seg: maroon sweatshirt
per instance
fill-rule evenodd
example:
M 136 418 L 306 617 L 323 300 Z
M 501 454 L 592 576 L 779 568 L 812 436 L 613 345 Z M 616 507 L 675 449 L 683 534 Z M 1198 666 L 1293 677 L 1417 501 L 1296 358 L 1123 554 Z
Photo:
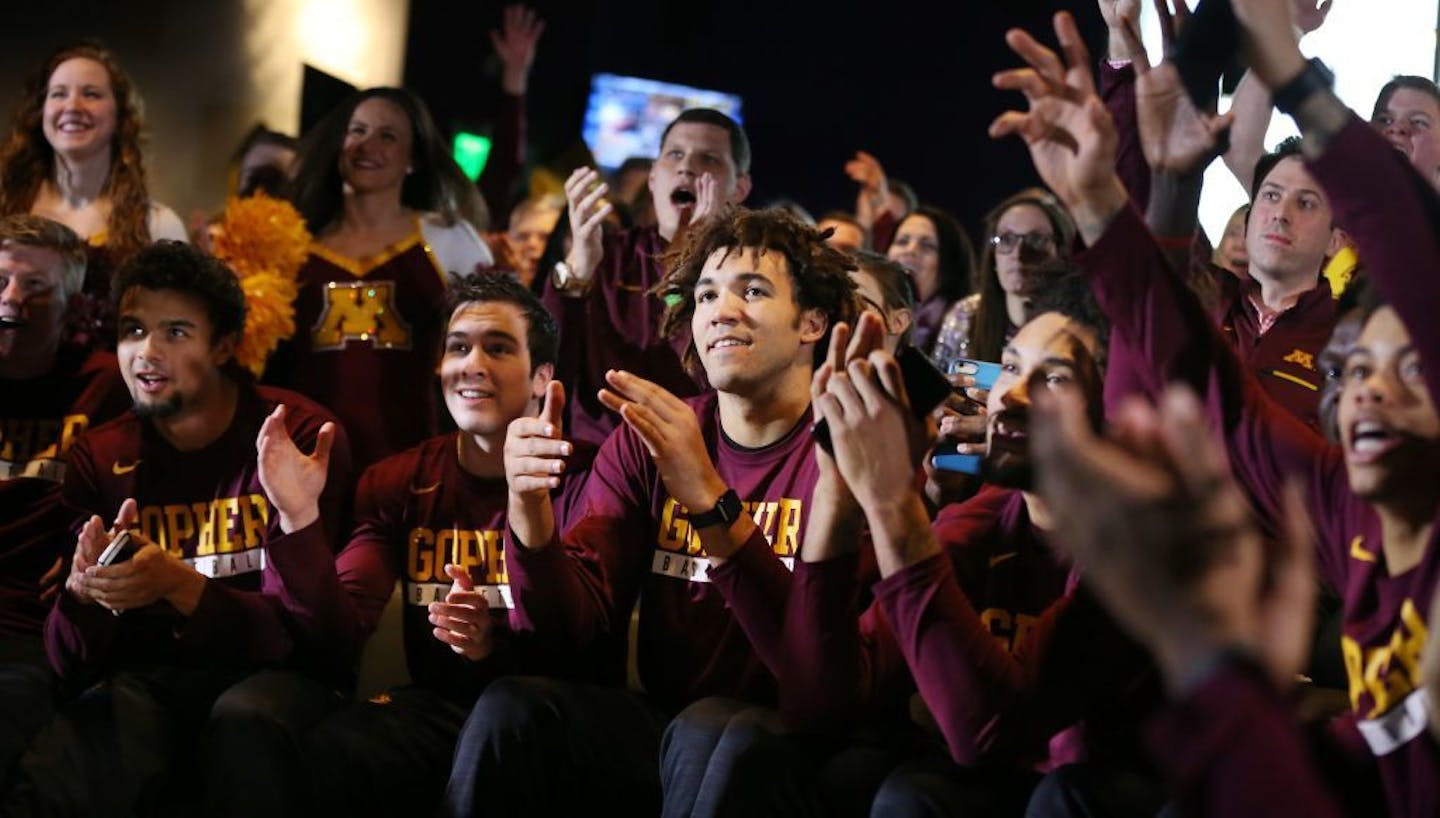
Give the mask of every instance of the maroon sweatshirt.
M 41 579 L 61 558 L 68 559 L 75 546 L 70 516 L 61 505 L 61 488 L 71 447 L 83 432 L 124 412 L 131 403 L 114 355 L 67 345 L 61 349 L 51 371 L 37 378 L 20 380 L 0 379 L 0 388 L 6 396 L 0 404 L 0 634 L 39 636 L 49 605 L 41 601 Z
M 895 696 L 898 652 L 936 720 L 956 763 L 973 764 L 982 760 L 1040 764 L 1060 763 L 1099 753 L 1112 754 L 1131 742 L 1137 715 L 1157 700 L 1153 676 L 1141 651 L 1114 626 L 1048 546 L 1045 535 L 1032 525 L 1020 491 L 989 486 L 968 501 L 943 508 L 931 528 L 944 553 L 904 568 L 874 586 L 875 605 L 857 620 L 854 557 L 798 566 L 785 618 L 786 670 L 782 675 L 782 702 L 787 715 L 809 725 L 847 718 L 866 705 L 888 706 Z M 1069 729 L 1084 719 L 1088 733 Z
M 681 398 L 698 393 L 696 381 L 686 373 L 680 359 L 691 339 L 688 328 L 672 341 L 659 335 L 664 303 L 649 292 L 665 275 L 660 258 L 667 246 L 655 227 L 632 229 L 604 236 L 604 254 L 585 296 L 570 298 L 555 290 L 550 271 L 542 271 L 541 300 L 561 325 L 561 340 L 555 375 L 567 388 L 565 428 L 567 437 L 600 446 L 619 423 L 619 419 L 599 402 L 598 391 L 606 386 L 604 375 L 610 369 L 622 369 L 654 382 Z
M 232 423 L 218 439 L 200 450 L 181 452 L 169 445 L 150 423 L 129 412 L 88 432 L 72 447 L 62 497 L 77 530 L 93 514 L 112 522 L 125 498 L 135 498 L 140 516 L 134 529 L 209 578 L 196 609 L 186 618 L 163 601 L 116 616 L 98 604 L 84 604 L 62 589 L 45 623 L 46 646 L 52 664 L 62 677 L 73 678 L 108 673 L 124 666 L 155 663 L 240 668 L 280 664 L 290 659 L 296 644 L 277 595 L 286 580 L 267 553 L 285 548 L 291 537 L 281 533 L 277 514 L 259 482 L 255 443 L 261 424 L 278 403 L 287 405 L 286 428 L 302 451 L 311 450 L 320 427 L 334 416 L 301 395 L 242 383 Z M 343 429 L 338 429 L 317 527 L 335 536 L 348 490 L 349 450 Z
M 1425 641 L 1430 602 L 1440 575 L 1440 550 L 1432 540 L 1420 564 L 1393 577 L 1386 568 L 1379 520 L 1373 509 L 1350 490 L 1341 449 L 1328 443 L 1272 400 L 1250 369 L 1239 361 L 1196 299 L 1168 269 L 1161 251 L 1135 211 L 1126 209 L 1081 259 L 1116 333 L 1130 341 L 1119 356 L 1112 347 L 1109 370 L 1140 370 L 1156 380 L 1182 379 L 1200 391 L 1210 420 L 1223 436 L 1234 471 L 1272 536 L 1281 518 L 1281 487 L 1288 474 L 1303 477 L 1317 531 L 1317 561 L 1322 575 L 1344 598 L 1342 645 L 1349 676 L 1352 707 L 1378 765 L 1392 815 L 1422 816 L 1440 813 L 1440 748 L 1425 728 L 1417 658 Z M 1440 396 L 1440 286 L 1430 272 L 1440 268 L 1440 209 L 1433 191 L 1385 141 L 1356 117 L 1331 142 L 1324 157 L 1310 166 L 1365 258 L 1374 283 L 1404 321 L 1425 364 L 1425 379 L 1433 397 Z M 1242 790 L 1231 790 L 1235 803 L 1225 805 L 1225 814 L 1255 813 Z M 1217 759 L 1214 776 L 1240 761 Z
M 583 640 L 626 631 L 636 600 L 640 600 L 637 666 L 643 687 L 665 706 L 678 708 L 707 695 L 726 695 L 765 705 L 775 703 L 775 679 L 756 653 L 774 654 L 778 644 L 752 645 L 711 577 L 709 562 L 687 520 L 689 511 L 670 497 L 640 437 L 627 426 L 620 427 L 599 450 L 575 522 L 563 536 L 541 550 L 528 550 L 507 531 L 506 560 L 517 613 L 529 628 L 558 628 Z M 735 490 L 758 525 L 755 534 L 724 566 L 744 573 L 755 599 L 770 601 L 767 615 L 778 621 L 791 577 L 788 569 L 803 539 L 809 502 L 817 477 L 808 413 L 787 435 L 769 446 L 751 450 L 726 439 L 720 428 L 716 395 L 709 393 L 686 401 L 695 412 L 711 458 L 723 480 Z
M 528 646 L 511 637 L 512 604 L 503 544 L 508 496 L 506 480 L 476 477 L 459 466 L 459 432 L 440 436 L 371 466 L 361 478 L 356 494 L 355 527 L 345 548 L 334 558 L 313 526 L 303 540 L 271 554 L 282 575 L 304 579 L 287 583 L 282 592 L 287 608 L 316 642 L 335 646 L 337 661 L 355 665 L 365 641 L 372 634 L 398 579 L 403 599 L 403 638 L 411 681 L 461 700 L 471 701 L 492 678 L 515 673 L 561 672 L 533 660 Z M 484 593 L 494 621 L 495 653 L 475 663 L 457 654 L 433 636 L 427 605 L 444 601 L 453 581 L 443 571 L 447 562 L 467 569 L 477 590 Z M 562 487 L 553 493 L 558 521 L 567 521 L 586 480 L 592 450 L 581 448 L 570 459 Z M 568 663 L 588 662 L 588 656 L 569 653 Z M 564 675 L 579 676 L 591 668 L 574 666 Z

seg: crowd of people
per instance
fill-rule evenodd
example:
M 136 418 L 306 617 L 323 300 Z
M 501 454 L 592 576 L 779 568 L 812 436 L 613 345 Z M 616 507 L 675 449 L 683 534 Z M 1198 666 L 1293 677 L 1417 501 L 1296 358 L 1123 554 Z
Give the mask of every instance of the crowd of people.
M 793 200 L 752 208 L 751 144 L 741 125 L 715 110 L 687 109 L 665 128 L 657 156 L 569 172 L 561 194 L 523 191 L 525 94 L 544 22 L 513 5 L 490 37 L 503 68 L 494 160 L 478 186 L 460 173 L 422 99 L 398 87 L 360 90 L 299 139 L 257 125 L 235 153 L 233 194 L 287 201 L 304 242 L 288 338 L 255 367 L 241 357 L 258 306 L 214 225 L 186 225 L 147 193 L 138 94 L 113 56 L 93 43 L 62 49 L 37 68 L 0 153 L 0 816 L 313 815 L 1433 816 L 1440 813 L 1440 643 L 1428 638 L 1440 574 L 1440 324 L 1440 88 L 1424 77 L 1398 76 L 1380 90 L 1368 120 L 1346 108 L 1298 41 L 1323 23 L 1332 0 L 1231 0 L 1245 76 L 1225 115 L 1193 103 L 1172 60 L 1153 63 L 1139 40 L 1140 0 L 1096 0 L 1109 34 L 1106 56 L 1092 60 L 1069 13 L 1054 17 L 1055 51 L 1021 29 L 1005 36 L 1019 66 L 996 66 L 995 86 L 1018 94 L 988 127 L 994 139 L 1021 138 L 1045 187 L 1021 188 L 991 209 L 977 237 L 862 151 L 844 169 L 858 185 L 855 209 L 814 218 Z M 407 684 L 356 699 L 357 668 L 397 587 Z M 1252 196 L 1213 245 L 1196 220 L 1204 170 L 1220 158 Z M 1266 151 L 1262 137 L 1274 109 L 1294 119 L 1302 135 Z M 1155 2 L 1168 45 L 1191 22 L 1186 3 Z

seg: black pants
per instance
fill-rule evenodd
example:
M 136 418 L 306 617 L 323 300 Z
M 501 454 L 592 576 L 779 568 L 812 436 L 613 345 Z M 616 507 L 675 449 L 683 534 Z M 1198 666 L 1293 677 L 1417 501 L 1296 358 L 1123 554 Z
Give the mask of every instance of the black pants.
M 276 818 L 304 810 L 304 776 L 299 740 L 340 701 L 337 695 L 307 677 L 280 671 L 263 671 L 252 675 L 186 668 L 158 668 L 120 673 L 86 691 L 60 711 L 21 758 L 14 787 L 0 812 L 7 816 L 118 816 L 138 813 L 177 812 L 201 782 L 202 813 L 208 816 L 255 815 Z
M 947 757 L 938 753 L 904 763 L 887 776 L 872 802 L 870 814 L 876 818 L 987 818 L 1020 815 L 1037 778 L 1034 774 L 1023 771 L 1003 769 L 966 769 L 955 764 Z
M 1169 795 L 1162 782 L 1154 775 L 1109 765 L 1079 763 L 1061 766 L 1046 775 L 1035 789 L 1025 812 L 1026 818 L 1144 818 L 1176 816 L 1180 815 L 1178 806 L 1169 804 Z
M 456 740 L 471 709 L 426 688 L 410 686 L 389 691 L 374 699 L 338 710 L 312 731 L 306 746 L 313 778 L 316 813 L 325 816 L 431 815 L 440 803 L 450 771 Z
M 661 806 L 657 759 L 665 717 L 639 696 L 618 688 L 579 684 L 541 677 L 505 677 L 491 683 L 475 704 L 460 734 L 443 806 L 444 815 L 493 818 L 508 816 L 643 816 L 656 814 Z
M 820 813 L 814 778 L 815 759 L 799 751 L 799 740 L 792 740 L 777 711 L 729 698 L 705 698 L 687 707 L 667 725 L 660 752 L 664 818 L 785 815 L 802 818 Z
M 38 637 L 11 636 L 0 640 L 0 794 L 8 788 L 15 764 L 33 739 L 54 715 L 57 698 L 55 676 L 49 665 L 42 642 Z
M 886 735 L 866 729 L 840 737 L 797 734 L 786 727 L 777 711 L 732 699 L 715 697 L 696 701 L 672 720 L 666 729 L 660 754 L 665 818 L 724 816 L 761 816 L 858 818 L 869 814 L 870 804 L 886 775 L 904 759 L 914 755 L 914 736 L 908 732 Z

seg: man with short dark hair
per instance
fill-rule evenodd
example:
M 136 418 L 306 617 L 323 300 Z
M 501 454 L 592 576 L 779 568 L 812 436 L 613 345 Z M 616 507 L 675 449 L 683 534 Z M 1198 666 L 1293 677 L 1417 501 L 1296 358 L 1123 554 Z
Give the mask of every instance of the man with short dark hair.
M 62 342 L 67 302 L 83 285 L 86 259 L 83 241 L 65 226 L 45 218 L 19 214 L 0 220 L 0 390 L 6 395 L 0 406 L 0 702 L 0 790 L 8 778 L 11 765 L 54 711 L 55 678 L 44 653 L 41 634 L 49 599 L 61 581 L 69 521 L 59 498 L 70 448 L 86 429 L 121 414 L 130 403 L 113 354 Z
M 856 313 L 848 258 L 824 244 L 818 233 L 784 212 L 733 210 L 699 223 L 665 259 L 670 271 L 659 287 L 669 305 L 661 330 L 667 338 L 684 340 L 685 362 L 702 370 L 715 391 L 685 401 L 632 372 L 610 371 L 602 401 L 624 421 L 598 453 L 576 521 L 567 532 L 558 526 L 547 483 L 567 445 L 559 424 L 525 418 L 512 426 L 506 466 L 511 489 L 505 557 L 517 612 L 541 634 L 582 644 L 626 634 L 637 601 L 635 672 L 645 697 L 617 689 L 520 678 L 498 680 L 483 693 L 462 733 L 447 798 L 448 811 L 456 815 L 571 814 L 594 808 L 609 814 L 653 814 L 660 805 L 661 783 L 655 776 L 662 729 L 677 711 L 703 697 L 729 697 L 745 704 L 774 704 L 775 681 L 760 658 L 776 646 L 750 643 L 730 610 L 742 604 L 777 610 L 790 577 L 786 566 L 804 535 L 815 472 L 809 410 L 809 380 L 831 325 Z M 667 754 L 663 768 L 666 814 L 689 813 L 701 773 Z
M 603 653 L 545 649 L 513 614 L 503 545 L 508 497 L 503 453 L 509 426 L 522 417 L 557 423 L 564 390 L 551 378 L 558 344 L 557 324 L 529 289 L 504 272 L 454 279 L 447 291 L 448 322 L 437 368 L 445 404 L 458 429 L 372 465 L 360 479 L 356 503 L 356 522 L 348 544 L 334 560 L 314 529 L 304 547 L 292 546 L 275 555 L 286 575 L 305 578 L 288 588 L 314 615 L 302 621 L 317 642 L 329 642 L 352 664 L 373 632 L 398 579 L 402 590 L 404 646 L 411 683 L 334 714 L 312 732 L 307 745 L 318 810 L 327 815 L 430 813 L 439 802 L 459 731 L 478 695 L 496 677 L 521 673 L 548 673 L 600 678 L 621 665 Z M 566 521 L 584 483 L 593 451 L 582 445 L 564 457 L 564 471 L 546 478 L 560 520 Z M 293 502 L 314 505 L 318 498 L 312 493 Z
M 665 305 L 651 290 L 665 274 L 658 259 L 686 228 L 725 207 L 743 202 L 751 189 L 749 141 L 742 127 L 726 115 L 709 109 L 690 109 L 681 113 L 664 131 L 659 155 L 649 170 L 649 182 L 658 224 L 652 228 L 637 228 L 606 236 L 602 225 L 613 209 L 604 197 L 610 192 L 595 169 L 578 168 L 565 183 L 573 242 L 568 257 L 553 270 L 536 271 L 544 280 L 541 299 L 562 324 L 562 346 L 555 377 L 571 389 L 566 409 L 566 427 L 571 437 L 600 445 L 618 420 L 599 400 L 597 391 L 605 386 L 605 373 L 614 368 L 633 372 L 680 396 L 696 394 L 697 386 L 678 363 L 686 338 L 665 339 L 658 330 Z
M 120 814 L 135 810 L 160 791 L 162 781 L 204 780 L 207 815 L 252 808 L 279 812 L 293 795 L 294 735 L 331 706 L 341 671 L 298 641 L 278 592 L 288 581 L 267 555 L 285 548 L 287 536 L 313 526 L 335 531 L 347 485 L 348 446 L 329 412 L 295 394 L 253 385 L 233 361 L 244 323 L 245 300 L 234 274 L 220 262 L 180 242 L 159 242 L 138 252 L 116 274 L 120 372 L 134 402 L 131 411 L 86 433 L 72 448 L 62 494 L 78 535 L 69 574 L 45 624 L 46 650 L 61 680 L 85 691 L 43 731 L 19 764 L 20 778 L 4 808 L 7 814 Z M 315 453 L 290 471 L 269 468 L 256 457 L 256 439 L 278 426 Z M 304 510 L 274 502 L 276 484 L 320 479 L 332 488 L 317 509 Z M 103 551 L 119 536 L 129 536 L 131 545 L 113 562 L 98 564 Z M 184 762 L 199 755 L 205 762 L 192 769 Z

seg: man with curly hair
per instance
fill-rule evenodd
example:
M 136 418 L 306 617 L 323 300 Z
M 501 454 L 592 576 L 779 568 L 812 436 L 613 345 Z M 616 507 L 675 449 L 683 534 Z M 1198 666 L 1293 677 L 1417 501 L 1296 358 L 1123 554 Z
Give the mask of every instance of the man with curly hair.
M 568 444 L 558 423 L 539 419 L 512 424 L 506 456 L 510 498 L 505 554 L 515 609 L 532 627 L 583 644 L 633 633 L 632 682 L 646 693 L 527 677 L 496 680 L 480 697 L 462 733 L 447 797 L 447 810 L 456 815 L 563 814 L 654 814 L 659 806 L 661 783 L 656 776 L 662 731 L 675 712 L 704 697 L 725 696 L 751 704 L 774 705 L 777 685 L 765 662 L 774 645 L 751 644 L 731 611 L 736 605 L 770 606 L 778 617 L 807 518 L 807 507 L 817 474 L 810 425 L 810 382 L 832 326 L 857 314 L 848 257 L 827 246 L 818 232 L 781 211 L 724 211 L 696 226 L 666 257 L 668 273 L 655 289 L 667 305 L 661 331 L 669 338 L 692 334 L 683 357 L 715 390 L 685 401 L 631 372 L 610 370 L 602 399 L 623 420 L 598 453 L 575 525 L 563 533 L 557 528 L 548 488 Z

